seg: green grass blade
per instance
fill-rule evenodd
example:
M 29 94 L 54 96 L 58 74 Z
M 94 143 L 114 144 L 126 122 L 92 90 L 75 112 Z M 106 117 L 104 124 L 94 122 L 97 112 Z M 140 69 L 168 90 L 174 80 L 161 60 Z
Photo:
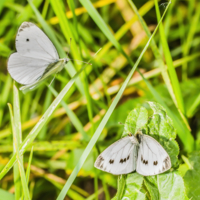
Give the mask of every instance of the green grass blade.
M 85 70 L 82 77 L 82 81 L 84 84 L 83 83 L 86 98 L 87 102 L 86 106 L 87 104 L 88 115 L 90 122 L 92 125 L 91 132 L 93 132 L 93 111 L 92 100 L 89 92 L 89 88 L 88 77 L 86 73 L 86 71 Z M 77 43 L 80 44 L 80 35 L 78 28 L 78 20 L 75 13 L 75 5 L 73 0 L 68 0 L 68 3 L 71 10 L 73 14 L 73 20 L 74 28 L 74 32 L 76 32 L 77 38 Z M 79 45 L 81 59 L 83 57 L 81 51 L 82 53 L 82 50 L 81 45 Z M 84 44 L 84 49 L 86 48 Z M 72 29 L 72 26 L 71 27 Z
M 63 10 L 64 10 L 62 6 L 63 6 L 61 2 L 62 1 L 58 1 L 50 0 L 51 5 L 55 13 L 59 20 L 59 23 L 61 27 L 63 33 L 69 44 L 71 39 L 71 50 L 73 55 L 75 59 L 81 60 L 80 54 L 76 44 L 75 41 L 76 41 L 72 32 L 70 28 L 69 22 Z
M 33 146 L 32 146 L 30 154 L 27 168 L 26 173 L 26 177 L 27 185 L 29 181 L 30 171 L 31 164 L 33 155 Z M 22 193 L 22 195 L 21 199 L 25 198 L 24 197 L 24 193 Z
M 20 109 L 19 96 L 18 91 L 15 85 L 15 83 L 14 81 L 13 88 L 13 101 L 14 109 L 13 130 L 13 153 L 18 153 L 16 147 L 20 145 L 22 142 L 21 124 Z M 15 198 L 16 200 L 20 199 L 20 198 L 22 194 L 22 184 L 20 178 L 20 172 L 18 164 L 21 163 L 23 166 L 23 156 L 20 156 L 19 159 L 21 160 L 17 162 L 19 163 L 15 163 L 13 170 L 14 170 L 14 174 L 15 192 Z
M 25 199 L 30 200 L 30 197 L 28 187 L 26 180 L 23 164 L 20 153 L 19 146 L 17 139 L 18 138 L 17 134 L 16 127 L 14 120 L 12 108 L 11 104 L 8 104 L 9 109 L 10 113 L 11 122 L 13 134 L 14 136 L 14 144 L 16 151 L 15 156 L 16 154 L 18 164 L 19 172 L 21 179 L 22 186 L 24 193 Z
M 63 33 L 69 44 L 70 40 L 71 42 L 71 49 L 73 56 L 76 60 L 82 60 L 80 52 L 80 49 L 77 48 L 75 34 L 73 34 L 73 32 L 75 33 L 76 32 L 77 37 L 77 41 L 79 41 L 79 34 L 78 32 L 76 16 L 73 17 L 74 20 L 75 30 L 73 30 L 73 26 L 70 26 L 70 23 L 65 14 L 64 11 L 62 3 L 60 1 L 56 1 L 52 0 L 50 2 L 55 13 L 59 20 L 59 23 L 61 27 Z M 88 113 L 91 124 L 92 122 L 92 117 L 93 119 L 92 111 L 92 107 L 91 100 L 88 89 L 88 83 L 87 78 L 85 73 L 84 72 L 81 76 L 82 83 L 84 88 L 84 94 L 86 95 L 87 103 L 88 101 L 87 105 Z M 73 8 L 75 7 L 71 1 L 70 6 L 73 10 L 74 10 Z M 75 11 L 71 11 L 73 12 L 71 13 L 75 13 Z
M 162 23 L 159 28 L 160 36 L 163 49 L 164 53 L 164 54 L 168 68 L 169 74 L 170 76 L 173 89 L 177 101 L 177 105 L 180 110 L 181 111 L 184 116 L 185 114 L 185 110 L 184 103 L 182 95 L 180 88 L 180 86 L 177 75 L 175 69 L 173 65 L 173 61 L 171 56 L 168 44 L 166 39 L 164 30 L 163 25 Z M 158 1 L 156 0 L 155 1 L 156 12 L 158 20 L 159 21 L 161 17 L 160 14 L 158 3 Z
M 12 80 L 10 76 L 9 75 L 6 79 L 6 81 L 2 89 L 2 85 L 1 87 L 1 91 L 0 106 L 0 127 L 1 125 L 3 114 L 3 109 L 6 105 L 7 99 L 8 101 L 9 93 L 10 89 L 12 85 Z
M 138 65 L 141 60 L 151 41 L 155 34 L 162 19 L 161 19 L 154 32 L 151 37 L 148 41 L 139 57 L 136 62 L 134 66 L 132 68 L 126 79 L 121 87 L 119 91 L 115 97 L 112 103 L 108 109 L 102 120 L 96 130 L 87 146 L 84 151 L 78 163 L 70 176 L 67 181 L 59 195 L 57 199 L 58 200 L 63 200 L 65 196 L 77 175 L 79 171 L 80 170 L 89 154 L 97 141 L 101 133 L 107 122 L 114 110 L 120 99 L 123 94 L 123 93 Z
M 98 199 L 98 195 L 102 193 L 103 192 L 103 188 L 100 189 L 93 194 L 84 200 L 94 200 L 96 197 L 96 195 Z
M 53 102 L 49 107 L 37 124 L 34 127 L 29 134 L 25 139 L 22 144 L 19 148 L 21 154 L 23 154 L 36 137 L 40 131 L 43 127 L 48 121 L 59 104 L 74 83 L 77 78 L 87 65 L 85 65 L 66 85 Z M 8 172 L 13 165 L 16 159 L 16 152 L 11 158 L 0 174 L 0 179 Z
M 102 18 L 92 4 L 89 0 L 80 0 L 81 4 L 87 9 L 88 13 L 98 26 L 104 34 L 110 41 L 119 51 L 120 52 L 126 57 L 131 64 L 132 66 L 133 64 L 133 62 L 132 61 L 123 50 L 121 46 L 114 37 L 110 30 L 108 28 L 106 24 L 103 20 Z
M 27 168 L 26 173 L 26 178 L 28 184 L 29 181 L 30 173 L 30 169 L 33 156 L 33 146 L 32 146 L 30 154 Z
M 200 104 L 200 93 L 196 98 L 193 103 L 187 111 L 187 115 L 189 118 L 193 117 L 195 112 L 196 112 L 198 107 Z
M 62 99 L 61 104 L 65 110 L 72 123 L 78 131 L 82 134 L 83 140 L 88 140 L 89 138 L 86 132 L 84 131 L 82 123 L 80 121 L 74 112 L 70 109 L 69 108 L 67 104 L 66 104 Z M 55 97 L 59 94 L 57 92 L 53 87 L 49 86 L 48 86 L 50 90 L 53 94 Z
M 1 2 L 0 0 L 0 14 L 4 6 L 4 4 L 6 0 L 2 0 Z
M 138 20 L 138 16 L 136 15 L 134 15 L 132 19 L 122 26 L 120 28 L 115 34 L 114 36 L 117 41 L 119 41 L 125 34 L 126 33 L 129 31 L 132 25 L 133 24 Z M 154 3 L 153 1 L 149 1 L 147 2 L 140 8 L 138 12 L 139 12 L 139 16 L 143 16 L 144 15 L 153 7 Z M 113 44 L 109 41 L 108 43 L 104 45 L 101 51 L 98 55 L 96 59 L 98 60 L 102 57 L 105 56 L 108 51 L 112 46 Z
M 187 37 L 184 45 L 183 46 L 183 57 L 187 56 L 190 50 L 191 42 L 194 38 L 195 33 L 197 30 L 200 14 L 200 12 L 196 12 L 194 16 L 191 19 L 192 23 L 191 27 L 188 32 L 187 35 Z M 183 81 L 187 80 L 188 77 L 187 76 L 188 71 L 187 67 L 187 63 L 185 63 L 182 68 L 182 79 Z M 198 4 L 196 9 L 199 10 L 200 8 L 200 4 Z

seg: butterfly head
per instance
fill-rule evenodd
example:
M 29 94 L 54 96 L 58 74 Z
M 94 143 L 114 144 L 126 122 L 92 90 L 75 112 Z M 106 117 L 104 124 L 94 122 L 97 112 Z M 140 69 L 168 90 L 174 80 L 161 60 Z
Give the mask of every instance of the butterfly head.
M 70 61 L 72 59 L 67 58 L 63 58 L 64 62 L 66 63 Z
M 133 134 L 129 132 L 128 135 L 130 137 L 134 136 L 133 135 Z
M 140 144 L 141 141 L 143 136 L 142 130 L 139 129 L 135 135 L 135 136 Z

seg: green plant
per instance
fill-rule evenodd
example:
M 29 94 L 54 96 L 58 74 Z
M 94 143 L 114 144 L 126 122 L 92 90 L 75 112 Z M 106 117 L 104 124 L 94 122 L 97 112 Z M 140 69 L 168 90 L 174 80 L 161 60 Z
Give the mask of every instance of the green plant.
M 0 78 L 0 177 L 0 199 L 56 199 L 115 199 L 125 198 L 134 199 L 190 199 L 198 199 L 199 189 L 193 191 L 192 185 L 199 185 L 198 162 L 200 145 L 199 128 L 199 75 L 198 60 L 200 56 L 199 49 L 199 2 L 194 0 L 185 2 L 175 1 L 164 3 L 156 0 L 143 2 L 139 1 L 131 1 L 103 0 L 91 2 L 90 0 L 69 1 L 38 0 L 26 1 L 1 0 L 0 5 L 1 28 L 0 33 L 0 61 L 1 65 Z M 109 145 L 121 137 L 124 127 L 117 122 L 124 122 L 130 112 L 135 109 L 144 114 L 148 101 L 157 102 L 148 111 L 148 116 L 165 116 L 160 122 L 142 118 L 151 128 L 160 127 L 159 123 L 164 123 L 170 118 L 176 131 L 179 148 L 174 140 L 176 136 L 174 130 L 168 134 L 164 130 L 157 132 L 153 130 L 152 135 L 164 135 L 168 142 L 171 137 L 170 144 L 160 141 L 167 150 L 172 160 L 172 171 L 153 177 L 144 177 L 134 172 L 126 176 L 120 176 L 117 183 L 117 177 L 93 168 L 94 162 L 99 153 Z M 6 67 L 9 56 L 15 49 L 15 35 L 20 24 L 25 21 L 30 21 L 38 25 L 49 37 L 58 51 L 60 57 L 66 57 L 69 50 L 70 37 L 72 40 L 70 57 L 79 60 L 90 61 L 93 65 L 83 65 L 78 62 L 69 62 L 61 72 L 57 74 L 52 84 L 43 84 L 35 90 L 24 94 L 18 91 L 18 83 L 14 83 L 7 72 Z M 132 126 L 140 119 L 136 115 L 131 117 Z M 167 189 L 162 186 L 167 179 Z M 171 191 L 171 196 L 166 196 Z

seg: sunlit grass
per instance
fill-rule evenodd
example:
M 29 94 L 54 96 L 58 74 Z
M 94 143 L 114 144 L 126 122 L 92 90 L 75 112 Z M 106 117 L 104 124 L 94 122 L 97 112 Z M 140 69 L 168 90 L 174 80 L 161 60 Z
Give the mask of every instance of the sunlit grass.
M 17 2 L 11 1 L 0 1 L 1 16 L 0 45 L 1 66 L 0 77 L 0 172 L 1 185 L 0 196 L 4 199 L 18 199 L 22 196 L 26 199 L 62 199 L 66 198 L 73 199 L 112 199 L 116 191 L 120 192 L 123 187 L 123 181 L 117 186 L 117 177 L 101 172 L 93 167 L 94 161 L 100 152 L 121 137 L 123 126 L 117 122 L 124 122 L 129 112 L 139 105 L 146 105 L 145 101 L 155 101 L 161 104 L 172 119 L 177 132 L 177 138 L 180 148 L 179 170 L 183 176 L 188 172 L 187 164 L 194 161 L 187 154 L 200 149 L 199 112 L 200 97 L 199 92 L 199 40 L 199 12 L 200 4 L 195 1 L 164 3 L 154 0 L 143 3 L 139 1 L 129 1 L 103 0 L 95 1 L 85 0 L 75 1 L 71 0 L 65 1 L 22 0 Z M 10 54 L 15 51 L 15 38 L 18 28 L 23 21 L 31 21 L 41 28 L 54 44 L 61 58 L 67 57 L 69 51 L 69 57 L 77 60 L 88 61 L 93 65 L 87 65 L 74 61 L 69 62 L 50 85 L 51 79 L 36 90 L 25 94 L 18 92 L 19 83 L 14 83 L 7 71 L 6 65 Z M 183 179 L 186 184 L 186 191 L 190 195 L 187 179 Z M 157 25 L 166 10 L 165 16 L 159 26 Z M 69 49 L 70 39 L 72 44 Z M 156 34 L 156 28 L 160 29 Z M 176 169 L 171 169 L 176 173 L 177 165 Z

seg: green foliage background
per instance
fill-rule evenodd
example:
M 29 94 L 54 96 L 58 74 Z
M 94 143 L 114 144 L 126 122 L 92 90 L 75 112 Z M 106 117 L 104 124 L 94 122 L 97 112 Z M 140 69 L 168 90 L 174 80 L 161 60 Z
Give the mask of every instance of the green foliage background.
M 200 33 L 200 2 L 196 0 L 185 1 L 173 0 L 172 2 L 152 0 L 101 0 L 97 1 L 83 0 L 57 0 L 0 0 L 0 7 L 0 177 L 0 199 L 66 199 L 121 199 L 125 198 L 134 199 L 189 199 L 198 200 L 200 195 L 199 164 L 200 156 L 199 89 L 200 81 L 199 54 Z M 72 40 L 70 50 L 70 58 L 80 60 L 88 61 L 93 65 L 84 65 L 78 61 L 69 62 L 50 85 L 52 78 L 35 90 L 24 94 L 17 89 L 21 86 L 14 82 L 7 71 L 7 61 L 11 53 L 15 52 L 15 39 L 18 28 L 25 21 L 31 21 L 41 28 L 54 44 L 61 58 L 66 57 L 69 50 L 70 37 Z M 140 127 L 145 122 L 150 130 L 150 135 L 155 137 L 169 153 L 173 165 L 170 171 L 161 175 L 149 177 L 144 177 L 135 173 L 119 177 L 97 170 L 93 166 L 97 155 L 124 134 L 132 127 Z M 119 122 L 125 123 L 125 126 L 117 124 Z M 164 188 L 166 179 L 168 188 Z M 150 105 L 146 102 L 157 102 Z M 172 196 L 166 195 L 169 190 Z M 127 127 L 127 122 L 132 125 Z

